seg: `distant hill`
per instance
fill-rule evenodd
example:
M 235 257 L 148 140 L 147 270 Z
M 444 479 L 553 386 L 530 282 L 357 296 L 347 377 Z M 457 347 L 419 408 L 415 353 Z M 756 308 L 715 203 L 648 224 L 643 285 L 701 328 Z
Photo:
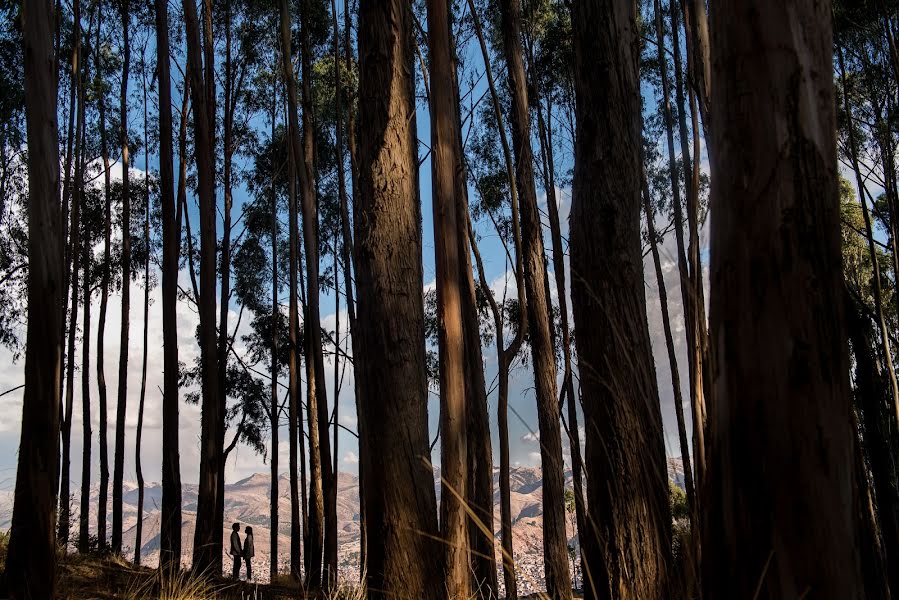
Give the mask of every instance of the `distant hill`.
M 536 591 L 543 582 L 542 539 L 542 478 L 540 467 L 513 467 L 510 472 L 514 551 L 521 575 L 521 593 Z M 270 475 L 257 473 L 225 487 L 225 525 L 222 530 L 223 539 L 227 541 L 232 521 L 254 528 L 256 556 L 254 562 L 254 571 L 262 582 L 268 578 L 270 538 L 269 505 Z M 359 542 L 360 538 L 359 516 L 358 479 L 355 475 L 341 472 L 339 476 L 337 504 L 340 577 L 355 581 L 358 577 Z M 145 486 L 142 549 L 143 564 L 154 565 L 158 563 L 161 484 L 150 483 Z M 289 562 L 290 532 L 289 476 L 283 473 L 279 478 L 279 513 L 278 540 L 279 562 L 285 570 Z M 182 526 L 184 562 L 188 565 L 192 554 L 197 502 L 197 485 L 182 484 L 183 520 Z M 123 499 L 123 543 L 129 550 L 125 556 L 132 556 L 135 541 L 135 527 L 137 520 L 137 485 L 126 481 Z M 0 492 L 0 529 L 8 528 L 12 505 L 12 492 Z M 500 525 L 498 469 L 494 469 L 494 527 L 498 549 Z M 683 467 L 680 458 L 668 458 L 668 477 L 683 487 Z M 94 486 L 91 498 L 91 525 L 95 527 L 99 486 Z M 569 543 L 576 546 L 574 514 L 567 519 Z M 73 531 L 77 531 L 78 509 L 77 503 L 72 506 Z M 566 488 L 573 487 L 570 470 L 565 477 Z M 439 472 L 435 472 L 435 487 L 440 494 Z M 226 566 L 231 564 L 225 556 Z

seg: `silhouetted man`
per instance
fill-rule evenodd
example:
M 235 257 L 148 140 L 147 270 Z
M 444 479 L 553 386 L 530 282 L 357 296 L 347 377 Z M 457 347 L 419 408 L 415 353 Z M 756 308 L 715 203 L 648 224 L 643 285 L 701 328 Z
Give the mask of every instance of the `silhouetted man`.
M 243 555 L 239 532 L 241 528 L 237 522 L 232 525 L 232 533 L 230 539 L 230 554 L 233 558 L 233 565 L 232 576 L 234 579 L 238 579 Z

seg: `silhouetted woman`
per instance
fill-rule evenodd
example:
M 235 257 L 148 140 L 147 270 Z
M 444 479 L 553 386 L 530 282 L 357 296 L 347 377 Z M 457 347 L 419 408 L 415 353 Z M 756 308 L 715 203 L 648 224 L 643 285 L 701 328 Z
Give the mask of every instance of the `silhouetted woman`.
M 243 543 L 243 555 L 245 562 L 247 574 L 247 581 L 252 580 L 251 559 L 255 556 L 253 531 L 251 526 L 247 526 L 245 529 L 246 536 Z

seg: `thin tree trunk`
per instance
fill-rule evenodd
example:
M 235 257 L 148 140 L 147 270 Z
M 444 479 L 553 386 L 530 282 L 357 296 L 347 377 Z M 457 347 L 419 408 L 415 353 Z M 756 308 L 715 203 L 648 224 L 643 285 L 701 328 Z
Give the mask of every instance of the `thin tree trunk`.
M 694 162 L 699 160 L 698 156 L 691 156 L 686 118 L 686 106 L 680 45 L 679 0 L 669 0 L 669 12 L 671 27 L 678 125 L 684 177 L 684 187 L 687 198 L 691 257 L 681 262 L 680 252 L 683 244 L 683 218 L 679 219 L 676 231 L 679 238 L 679 263 L 686 269 L 687 279 L 681 281 L 688 349 L 688 360 L 693 422 L 693 435 L 694 489 L 701 485 L 706 463 L 706 445 L 704 440 L 706 427 L 706 406 L 702 350 L 705 325 L 703 300 L 697 296 L 697 291 L 701 292 L 701 275 L 690 270 L 693 250 L 698 254 L 698 235 L 694 212 L 698 206 L 698 190 L 692 177 L 694 170 Z M 679 179 L 672 178 L 672 188 L 679 187 Z M 675 212 L 680 212 L 680 203 L 675 204 Z M 698 274 L 700 281 L 698 291 L 696 281 Z M 703 314 L 701 321 L 697 316 L 701 310 Z M 657 8 L 661 10 L 661 1 Z
M 83 533 L 86 540 L 89 526 L 90 488 L 91 478 L 91 439 L 92 441 L 90 394 L 90 342 L 91 320 L 91 279 L 90 275 L 91 265 L 92 242 L 88 227 L 89 220 L 85 218 L 82 246 L 83 294 L 82 377 L 82 389 L 81 393 L 83 430 L 82 437 L 81 510 L 83 514 L 79 514 L 79 543 Z M 82 552 L 88 549 L 86 544 L 80 548 Z
M 713 129 L 711 217 L 711 336 L 715 364 L 713 403 L 709 404 L 707 477 L 702 482 L 703 591 L 706 598 L 782 598 L 819 595 L 850 599 L 864 597 L 855 502 L 857 492 L 849 381 L 849 363 L 843 305 L 830 3 L 804 0 L 787 6 L 775 0 L 738 0 L 712 14 L 714 82 L 711 102 Z
M 498 392 L 497 415 L 500 449 L 500 502 L 504 583 L 506 599 L 517 600 L 517 585 L 513 552 L 511 523 L 510 456 L 508 428 L 508 396 L 510 367 L 521 346 L 527 326 L 527 299 L 525 294 L 521 236 L 519 221 L 518 198 L 514 165 L 506 136 L 500 100 L 493 77 L 489 54 L 477 11 L 472 0 L 467 0 L 482 55 L 503 154 L 510 191 L 511 218 L 515 248 L 515 276 L 519 302 L 520 322 L 516 324 L 516 335 L 507 349 L 504 345 L 503 334 L 504 324 L 501 311 L 492 295 L 488 293 L 488 299 L 494 319 L 498 360 Z M 490 290 L 468 215 L 466 215 L 468 238 L 478 266 L 479 278 L 482 288 Z
M 844 92 L 844 109 L 849 121 L 848 131 L 850 156 L 849 156 L 856 179 L 858 196 L 864 220 L 869 259 L 872 263 L 874 291 L 874 302 L 881 348 L 886 369 L 891 393 L 891 402 L 896 420 L 899 423 L 899 385 L 893 363 L 888 331 L 882 303 L 882 286 L 880 269 L 876 251 L 872 225 L 866 198 L 866 190 L 858 156 L 858 144 L 856 139 L 851 107 L 846 93 Z M 847 85 L 843 53 L 841 47 L 838 53 L 841 81 L 844 91 Z
M 340 116 L 340 101 L 343 96 L 342 82 L 338 76 L 336 80 L 337 115 L 336 137 L 339 156 L 338 165 L 338 187 L 341 223 L 343 275 L 350 333 L 353 355 L 358 357 L 357 342 L 357 328 L 352 273 L 354 269 L 353 259 L 354 251 L 343 161 L 343 122 Z M 358 167 L 356 161 L 354 107 L 348 93 L 347 111 L 347 142 L 351 166 L 350 175 L 354 206 L 354 211 L 358 194 Z M 360 509 L 359 521 L 360 527 L 360 573 L 364 574 L 366 567 L 365 549 L 366 545 L 366 530 L 364 488 L 361 476 L 358 481 Z M 348 72 L 352 70 L 351 46 L 350 39 L 351 22 L 349 0 L 344 0 L 344 55 L 345 67 Z M 360 411 L 359 400 L 359 381 L 354 367 L 353 371 L 354 385 L 354 397 L 357 415 Z M 332 1 L 335 23 L 335 56 L 338 52 L 336 4 Z M 359 454 L 357 466 L 360 474 L 365 457 Z M 357 435 L 361 437 L 361 430 L 365 425 L 357 420 Z
M 674 121 L 670 99 L 670 86 L 668 78 L 667 59 L 664 52 L 664 33 L 661 0 L 655 0 L 655 27 L 663 95 L 663 111 L 666 129 L 669 175 L 672 194 L 672 203 L 675 220 L 674 225 L 677 253 L 677 260 L 683 312 L 688 333 L 688 361 L 692 363 L 695 357 L 692 353 L 694 331 L 691 317 L 695 300 L 692 294 L 692 287 L 683 233 L 684 227 L 679 173 L 676 161 L 676 152 L 674 144 Z M 690 455 L 689 445 L 681 444 L 681 455 L 684 468 L 685 489 L 689 508 L 693 517 L 696 507 L 695 496 L 696 492 Z M 669 352 L 669 361 L 672 367 L 672 381 L 677 377 L 678 383 L 674 388 L 676 399 L 681 397 L 679 375 L 676 371 L 676 357 L 671 348 Z M 685 426 L 681 425 L 683 407 L 679 401 L 677 405 L 679 440 L 687 440 Z M 664 321 L 668 312 L 667 299 L 662 303 L 660 295 Z M 655 235 L 650 233 L 650 241 L 657 252 Z M 664 288 L 663 280 L 659 279 L 660 293 Z M 697 391 L 694 386 L 691 390 L 691 396 Z M 651 213 L 647 212 L 647 219 L 652 218 Z M 653 229 L 655 223 L 650 223 Z M 667 325 L 670 329 L 670 320 Z M 657 277 L 662 278 L 658 272 Z
M 574 27 L 576 112 L 577 122 L 570 241 L 573 307 L 586 432 L 585 463 L 587 467 L 587 534 L 584 539 L 585 598 L 633 599 L 669 597 L 669 576 L 671 561 L 671 522 L 662 420 L 646 314 L 640 229 L 641 196 L 641 128 L 637 46 L 637 22 L 630 2 L 595 0 L 580 3 L 571 15 Z
M 131 244 L 131 209 L 130 194 L 128 122 L 128 82 L 130 67 L 130 46 L 129 37 L 130 15 L 129 0 L 124 0 L 121 7 L 123 39 L 123 56 L 120 98 L 120 139 L 122 155 L 122 265 L 121 329 L 116 420 L 116 432 L 112 495 L 112 533 L 111 548 L 113 553 L 122 554 L 122 507 L 125 441 L 130 323 Z
M 101 297 L 98 321 L 97 344 L 97 373 L 98 395 L 100 474 L 100 491 L 98 503 L 98 530 L 101 508 L 103 515 L 103 543 L 105 548 L 105 525 L 109 476 L 108 443 L 108 401 L 105 371 L 105 336 L 111 269 L 111 247 L 112 207 L 110 162 L 106 126 L 106 94 L 100 93 L 98 99 L 100 146 L 104 172 L 104 243 L 101 286 Z M 99 14 L 95 51 L 95 67 L 98 73 L 102 73 L 100 35 L 102 20 L 102 10 Z M 82 491 L 84 498 L 89 499 L 89 489 Z M 84 542 L 86 546 L 88 533 L 85 525 Z
M 193 107 L 200 222 L 200 339 L 202 382 L 202 407 L 200 461 L 200 479 L 198 489 L 197 519 L 194 539 L 193 568 L 195 573 L 217 574 L 221 572 L 221 548 L 222 540 L 221 523 L 215 523 L 219 476 L 222 453 L 220 429 L 224 426 L 218 387 L 218 368 L 215 322 L 216 298 L 216 212 L 214 188 L 214 113 L 215 109 L 212 52 L 209 46 L 211 35 L 211 7 L 206 6 L 206 44 L 201 44 L 196 5 L 194 0 L 183 0 Z M 204 49 L 206 55 L 205 72 L 201 54 Z
M 134 562 L 137 566 L 141 564 L 141 554 L 143 523 L 144 489 L 144 481 L 141 460 L 141 445 L 146 386 L 148 351 L 149 305 L 150 266 L 150 210 L 148 120 L 147 109 L 147 88 L 146 73 L 145 68 L 142 73 L 142 77 L 144 100 L 144 156 L 145 160 L 144 171 L 145 203 L 144 238 L 147 245 L 146 249 L 144 271 L 144 312 L 142 368 L 137 430 L 135 437 L 135 467 L 138 489 L 137 521 L 135 527 Z
M 688 475 L 690 467 L 689 454 L 689 440 L 687 435 L 679 370 L 673 338 L 668 303 L 667 292 L 658 244 L 659 239 L 655 227 L 655 218 L 651 205 L 648 184 L 644 165 L 641 179 L 643 202 L 643 208 L 647 223 L 648 234 L 656 277 L 663 327 L 671 377 L 671 382 L 675 405 L 675 410 L 678 432 L 679 447 L 684 467 L 686 488 L 690 491 L 692 484 L 692 474 Z M 688 505 L 690 512 L 691 535 L 697 535 L 698 531 L 694 524 L 698 517 L 692 495 L 688 492 Z M 689 564 L 694 571 L 685 577 L 685 581 L 698 581 L 699 575 L 696 564 Z M 688 590 L 688 594 L 695 594 L 698 590 Z M 694 536 L 694 548 L 698 540 Z
M 878 523 L 883 542 L 883 550 L 887 561 L 894 561 L 899 554 L 899 491 L 895 485 L 897 473 L 896 464 L 891 442 L 891 432 L 896 430 L 893 412 L 889 408 L 889 393 L 881 366 L 875 357 L 875 351 L 872 347 L 871 321 L 862 313 L 860 305 L 847 296 L 846 307 L 848 332 L 853 352 L 855 367 L 855 402 L 860 410 L 864 427 L 864 441 L 869 461 L 877 507 Z M 892 568 L 887 575 L 891 592 L 899 593 L 899 574 Z M 868 475 L 862 473 L 866 480 Z
M 271 479 L 270 502 L 270 577 L 273 581 L 278 572 L 279 490 L 279 441 L 280 411 L 278 395 L 279 361 L 278 363 L 279 343 L 278 329 L 280 322 L 280 307 L 278 297 L 280 290 L 278 272 L 278 207 L 274 172 L 271 181 L 271 203 L 272 301 L 271 380 L 271 398 L 269 410 L 271 436 L 270 449 L 270 469 Z M 274 142 L 276 134 L 277 102 L 277 83 L 272 84 L 271 141 Z
M 437 323 L 439 352 L 441 463 L 440 525 L 443 550 L 446 590 L 450 598 L 468 598 L 470 594 L 468 525 L 466 511 L 468 475 L 467 470 L 468 441 L 465 378 L 465 339 L 462 327 L 460 265 L 455 180 L 457 141 L 455 95 L 453 88 L 453 62 L 451 58 L 449 12 L 445 0 L 429 0 L 427 4 L 429 57 L 431 92 L 430 97 L 431 154 L 437 301 Z
M 29 237 L 28 318 L 22 420 L 13 511 L 6 567 L 8 591 L 12 600 L 54 597 L 57 559 L 55 499 L 59 456 L 59 419 L 63 314 L 60 310 L 64 295 L 62 229 L 59 201 L 59 168 L 57 118 L 57 80 L 54 68 L 52 3 L 46 0 L 26 0 L 22 7 L 23 43 L 28 154 L 29 205 L 28 216 Z
M 162 418 L 162 494 L 160 524 L 160 567 L 165 571 L 179 570 L 181 559 L 181 486 L 179 444 L 179 396 L 177 326 L 177 300 L 179 263 L 181 244 L 181 207 L 175 203 L 173 165 L 171 91 L 168 19 L 168 6 L 166 0 L 155 0 L 155 10 L 159 119 L 160 169 L 160 188 L 162 219 L 162 315 L 164 372 Z M 181 130 L 185 129 L 189 80 L 185 84 Z
M 73 193 L 70 215 L 71 223 L 68 243 L 65 260 L 65 276 L 71 295 L 67 349 L 65 353 L 66 368 L 65 399 L 65 408 L 59 407 L 61 422 L 61 463 L 58 474 L 59 480 L 59 536 L 62 543 L 68 545 L 70 530 L 70 451 L 74 384 L 74 360 L 75 334 L 77 327 L 78 276 L 77 272 L 80 253 L 78 252 L 79 206 L 77 194 Z M 84 97 L 81 81 L 80 51 L 81 45 L 81 29 L 80 0 L 75 0 L 73 4 L 74 42 L 72 69 L 73 94 L 77 96 L 76 121 L 74 136 L 74 149 L 68 153 L 75 162 L 75 183 L 73 187 L 77 187 L 80 170 L 78 165 L 81 143 L 80 133 L 83 129 L 83 107 Z M 62 311 L 61 322 L 65 321 L 67 315 Z M 65 238 L 61 242 L 65 247 Z M 67 164 L 66 175 L 69 168 Z
M 282 62 L 282 71 L 286 87 L 286 98 L 288 106 L 288 136 L 289 250 L 289 286 L 290 290 L 289 319 L 289 404 L 291 515 L 291 573 L 296 580 L 301 581 L 301 536 L 308 536 L 308 530 L 304 520 L 301 533 L 298 495 L 298 487 L 306 482 L 297 480 L 297 435 L 302 439 L 303 431 L 300 422 L 301 409 L 299 371 L 299 333 L 298 286 L 297 278 L 299 263 L 296 180 L 298 171 L 297 150 L 299 136 L 298 131 L 296 81 L 294 72 L 290 14 L 287 0 L 282 0 L 279 4 Z M 307 558 L 311 550 L 307 542 L 306 548 Z M 301 476 L 305 479 L 305 467 Z
M 502 0 L 501 5 L 504 45 L 512 103 L 510 114 L 514 154 L 516 158 L 516 181 L 521 200 L 522 252 L 524 267 L 529 335 L 534 373 L 543 478 L 543 544 L 547 591 L 551 598 L 563 598 L 571 595 L 571 581 L 568 563 L 564 510 L 564 472 L 561 443 L 560 412 L 556 388 L 556 368 L 551 329 L 551 308 L 546 289 L 545 255 L 534 179 L 528 108 L 527 82 L 522 57 L 520 33 L 520 0 Z
M 315 190 L 313 105 L 311 86 L 312 72 L 309 36 L 311 8 L 309 0 L 302 2 L 301 52 L 302 74 L 302 144 L 298 144 L 297 157 L 305 168 L 304 176 L 299 177 L 304 249 L 306 261 L 306 295 L 304 328 L 311 369 L 307 369 L 307 405 L 309 420 L 310 461 L 313 493 L 313 509 L 310 516 L 313 528 L 310 566 L 307 576 L 307 588 L 318 589 L 324 583 L 326 590 L 331 590 L 336 581 L 337 549 L 337 531 L 336 512 L 329 509 L 336 504 L 334 475 L 332 471 L 329 436 L 327 397 L 323 359 L 319 302 L 319 234 L 317 202 Z M 323 527 L 322 536 L 315 533 L 315 527 Z M 315 546 L 323 536 L 322 548 Z M 319 563 L 323 554 L 323 564 Z
M 540 135 L 541 152 L 544 163 L 544 186 L 546 190 L 552 248 L 553 266 L 562 326 L 562 344 L 564 363 L 563 391 L 566 399 L 568 419 L 569 446 L 571 457 L 577 531 L 582 567 L 584 563 L 582 537 L 587 528 L 582 474 L 583 464 L 580 447 L 580 436 L 577 413 L 577 402 L 574 389 L 573 362 L 571 354 L 571 338 L 568 311 L 564 254 L 558 205 L 555 191 L 556 187 L 552 135 L 552 99 L 547 97 L 547 119 L 543 119 L 542 110 L 538 105 L 538 124 Z
M 445 595 L 440 566 L 440 548 L 434 540 L 437 533 L 436 500 L 429 458 L 422 267 L 413 67 L 413 18 L 411 4 L 397 0 L 360 4 L 359 21 L 360 92 L 359 171 L 360 192 L 355 218 L 355 262 L 357 269 L 359 353 L 355 358 L 360 391 L 360 422 L 365 422 L 360 441 L 360 453 L 367 458 L 362 465 L 367 530 L 366 582 L 369 598 L 439 598 Z

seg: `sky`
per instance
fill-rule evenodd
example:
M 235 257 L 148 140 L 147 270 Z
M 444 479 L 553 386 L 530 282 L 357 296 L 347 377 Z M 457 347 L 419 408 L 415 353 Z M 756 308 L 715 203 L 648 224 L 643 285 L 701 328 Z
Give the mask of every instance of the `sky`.
M 144 477 L 148 482 L 159 481 L 162 445 L 161 394 L 163 375 L 161 288 L 157 285 L 150 294 L 146 395 L 141 453 Z M 529 362 L 518 363 L 511 374 L 509 421 L 512 465 L 539 466 L 539 447 L 533 377 Z M 647 316 L 652 342 L 668 456 L 679 456 L 670 368 L 664 341 L 655 272 L 649 255 L 643 263 Z M 143 283 L 132 281 L 124 478 L 134 480 L 135 438 L 142 358 Z M 0 491 L 13 490 L 20 430 L 22 390 L 0 396 Z M 674 237 L 671 233 L 660 248 L 684 397 L 688 399 L 683 314 L 675 260 Z M 108 407 L 110 463 L 113 449 L 121 319 L 120 294 L 111 294 L 107 313 L 105 353 Z M 515 284 L 504 253 L 490 221 L 485 218 L 474 224 L 485 265 L 486 277 L 495 291 L 515 296 Z M 180 448 L 182 479 L 185 483 L 196 483 L 199 469 L 200 407 L 180 402 Z M 430 188 L 430 161 L 426 159 L 419 170 L 423 221 L 423 288 L 433 288 L 435 276 L 433 233 Z M 82 431 L 80 349 L 78 344 L 72 427 L 72 490 L 81 482 Z M 199 355 L 194 333 L 198 320 L 196 310 L 186 302 L 178 302 L 179 360 L 189 364 Z M 225 475 L 229 483 L 269 469 L 266 458 L 239 444 L 228 460 Z M 488 399 L 495 464 L 498 460 L 495 381 L 497 365 L 495 345 L 483 347 L 485 378 L 491 392 Z M 353 432 L 357 426 L 351 366 L 345 372 L 337 406 L 339 423 Z M 24 357 L 16 363 L 10 350 L 0 348 L 0 394 L 23 383 Z M 358 467 L 358 443 L 353 435 L 341 427 L 338 436 L 338 469 L 355 474 Z M 95 372 L 91 373 L 93 481 L 99 479 L 97 386 Z M 322 327 L 333 331 L 337 317 L 332 291 L 322 295 Z M 557 188 L 565 247 L 571 197 L 569 188 Z M 419 139 L 428 145 L 430 124 L 426 104 L 419 102 L 418 115 Z M 439 411 L 437 394 L 429 392 L 429 426 L 432 440 L 436 433 Z M 329 355 L 325 363 L 329 410 L 334 406 L 333 380 L 335 367 Z M 249 332 L 249 318 L 245 315 L 235 338 L 235 352 L 246 353 L 240 334 Z M 93 301 L 92 353 L 96 351 L 96 331 L 100 300 L 98 294 Z M 286 427 L 281 426 L 279 451 L 280 465 L 287 465 Z M 570 149 L 557 153 L 559 173 L 567 171 L 570 167 Z M 131 128 L 138 132 L 142 127 L 142 113 L 138 107 L 130 112 Z M 477 78 L 469 99 L 483 98 L 487 82 Z M 249 196 L 240 185 L 235 191 L 235 216 Z M 543 210 L 546 247 L 550 249 L 544 192 L 537 200 Z M 482 63 L 472 44 L 465 52 L 476 71 Z M 230 327 L 237 321 L 238 306 L 230 306 Z M 347 316 L 343 308 L 339 316 L 342 331 L 346 331 Z M 121 179 L 121 164 L 112 166 L 112 178 Z M 144 156 L 135 155 L 131 166 L 144 166 Z M 440 443 L 433 450 L 433 464 L 439 464 Z M 192 222 L 197 224 L 196 204 L 190 201 Z M 190 286 L 186 270 L 179 275 L 185 288 Z M 150 170 L 155 172 L 159 160 L 151 154 Z M 554 299 L 559 297 L 550 271 L 551 291 Z M 144 177 L 144 171 L 132 168 L 132 178 Z M 139 94 L 139 81 L 135 78 L 131 91 Z M 689 399 L 684 405 L 689 431 Z M 655 103 L 651 93 L 644 92 L 648 104 Z M 281 297 L 283 311 L 287 308 L 286 292 Z M 703 248 L 707 248 L 707 237 L 703 229 Z M 424 156 L 427 147 L 422 144 L 418 152 Z M 151 42 L 146 52 L 154 52 Z M 463 82 L 463 95 L 469 87 Z M 92 371 L 97 358 L 92 356 Z

